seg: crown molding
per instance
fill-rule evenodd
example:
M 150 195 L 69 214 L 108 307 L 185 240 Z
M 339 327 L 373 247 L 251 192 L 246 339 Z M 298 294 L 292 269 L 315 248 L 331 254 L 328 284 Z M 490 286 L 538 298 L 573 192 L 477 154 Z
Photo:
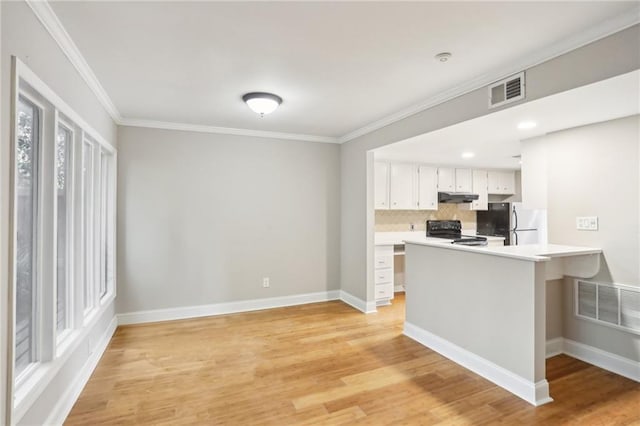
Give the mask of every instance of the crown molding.
M 150 128 L 169 130 L 189 131 L 194 132 L 220 134 L 278 139 L 327 143 L 339 143 L 338 139 L 333 137 L 277 132 L 256 130 L 219 127 L 205 125 L 160 121 L 141 119 L 136 119 L 122 118 L 118 124 L 122 126 Z
M 117 124 L 122 118 L 116 107 L 91 68 L 47 1 L 25 0 L 36 16 L 57 43 L 63 52 L 96 96 L 98 100 Z
M 357 129 L 338 138 L 339 143 L 344 143 L 399 121 L 410 116 L 470 92 L 481 88 L 514 74 L 521 72 L 574 50 L 640 23 L 640 6 L 636 5 L 635 12 L 622 14 L 602 22 L 537 52 L 526 56 L 504 68 L 498 68 L 477 77 L 465 83 L 440 92 L 421 103 L 407 108 Z
M 94 93 L 99 101 L 118 125 L 223 134 L 328 143 L 344 143 L 394 123 L 462 95 L 481 88 L 501 79 L 535 66 L 632 26 L 640 23 L 640 5 L 635 5 L 635 12 L 629 12 L 604 21 L 547 48 L 522 58 L 508 67 L 495 69 L 465 83 L 440 92 L 424 101 L 350 132 L 340 137 L 333 137 L 241 129 L 130 118 L 123 118 L 53 10 L 47 0 L 25 0 L 35 14 Z

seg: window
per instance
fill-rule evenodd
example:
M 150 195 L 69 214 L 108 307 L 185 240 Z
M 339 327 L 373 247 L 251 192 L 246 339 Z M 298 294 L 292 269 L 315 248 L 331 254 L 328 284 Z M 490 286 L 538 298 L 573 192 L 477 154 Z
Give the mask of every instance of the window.
M 111 221 L 109 217 L 110 207 L 110 197 L 109 184 L 110 180 L 109 167 L 109 156 L 105 153 L 101 151 L 101 198 L 100 196 L 101 204 L 100 214 L 101 222 L 101 256 L 100 281 L 99 299 L 104 298 L 107 294 L 110 282 L 111 264 L 110 229 L 109 225 Z
M 94 280 L 93 275 L 93 239 L 94 235 L 93 228 L 93 210 L 94 205 L 93 194 L 93 179 L 94 175 L 93 170 L 93 146 L 90 141 L 84 140 L 82 147 L 82 153 L 83 157 L 82 166 L 82 181 L 83 197 L 82 202 L 83 244 L 84 249 L 82 254 L 83 258 L 84 271 L 83 302 L 85 316 L 93 307 L 93 284 Z
M 23 97 L 19 97 L 17 112 L 17 139 L 15 157 L 16 161 L 15 188 L 15 282 L 15 297 L 16 301 L 15 318 L 15 374 L 18 378 L 29 365 L 37 360 L 38 297 L 37 272 L 37 241 L 38 231 L 37 227 L 40 131 L 39 127 L 40 111 L 35 105 Z
M 116 153 L 114 148 L 102 138 L 24 65 L 17 58 L 14 63 L 15 88 L 12 158 L 14 176 L 12 205 L 13 233 L 11 248 L 13 255 L 13 316 L 8 318 L 11 325 L 14 350 L 13 370 L 14 386 L 10 387 L 17 408 L 30 403 L 25 397 L 34 387 L 46 384 L 58 369 L 51 366 L 60 365 L 72 352 L 73 342 L 85 334 L 81 329 L 91 326 L 115 296 L 114 265 L 114 227 Z
M 70 151 L 72 147 L 72 131 L 66 126 L 59 124 L 56 138 L 55 157 L 56 221 L 56 329 L 59 334 L 67 329 L 70 324 L 68 311 L 70 306 L 69 297 L 69 249 L 70 237 L 69 233 L 70 227 L 70 198 L 68 189 L 70 177 Z

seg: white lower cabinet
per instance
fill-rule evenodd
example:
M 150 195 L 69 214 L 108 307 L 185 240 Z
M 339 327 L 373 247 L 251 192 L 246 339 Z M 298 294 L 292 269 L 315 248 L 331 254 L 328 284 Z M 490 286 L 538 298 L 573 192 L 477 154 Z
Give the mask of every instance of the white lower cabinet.
M 394 296 L 394 245 L 379 245 L 375 247 L 375 269 L 374 273 L 375 287 L 375 299 L 377 305 L 389 305 Z

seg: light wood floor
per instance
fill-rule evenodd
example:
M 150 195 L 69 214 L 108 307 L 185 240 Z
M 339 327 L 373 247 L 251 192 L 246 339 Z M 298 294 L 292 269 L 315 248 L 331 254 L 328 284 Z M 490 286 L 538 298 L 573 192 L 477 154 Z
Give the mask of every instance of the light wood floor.
M 565 356 L 555 357 L 547 361 L 547 375 L 555 402 L 536 408 L 487 381 L 402 335 L 404 300 L 400 295 L 391 307 L 380 308 L 378 314 L 364 315 L 339 301 L 240 314 L 152 324 L 119 327 L 107 350 L 67 420 L 68 425 L 128 424 L 289 425 L 346 424 L 386 425 L 538 424 L 613 425 L 640 424 L 640 384 Z

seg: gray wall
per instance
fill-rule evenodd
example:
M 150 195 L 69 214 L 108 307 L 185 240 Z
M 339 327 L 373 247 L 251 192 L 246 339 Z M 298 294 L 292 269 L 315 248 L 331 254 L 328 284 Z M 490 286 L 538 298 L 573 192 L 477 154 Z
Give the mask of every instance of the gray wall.
M 339 237 L 340 149 L 338 145 L 129 127 L 120 127 L 118 215 L 118 289 L 117 312 L 122 313 L 301 294 L 339 289 L 340 248 Z M 271 288 L 262 288 L 262 276 L 271 278 Z
M 525 144 L 542 144 L 542 149 L 546 154 L 549 243 L 599 247 L 603 249 L 601 272 L 592 280 L 600 282 L 625 284 L 640 287 L 640 121 L 640 116 L 629 117 L 562 131 L 528 141 Z M 572 287 L 574 283 L 568 278 L 564 283 L 562 296 L 563 300 L 562 333 L 563 337 L 602 349 L 640 362 L 640 336 L 578 319 L 574 315 Z M 599 216 L 599 231 L 577 231 L 575 225 L 576 216 Z
M 483 88 L 461 96 L 341 145 L 342 192 L 341 197 L 341 254 L 342 258 L 341 285 L 343 289 L 362 299 L 373 300 L 373 284 L 367 281 L 368 270 L 372 269 L 372 251 L 366 244 L 373 239 L 372 200 L 367 201 L 367 151 L 414 136 L 497 111 L 487 109 L 487 91 Z M 640 25 L 630 28 L 526 70 L 527 102 L 624 73 L 640 68 Z
M 102 135 L 113 144 L 117 144 L 115 124 L 59 48 L 29 8 L 24 2 L 0 2 L 1 17 L 0 96 L 1 128 L 0 145 L 0 310 L 3 316 L 0 326 L 0 423 L 4 424 L 7 411 L 5 405 L 7 376 L 6 319 L 8 292 L 10 283 L 7 267 L 10 263 L 8 253 L 10 204 L 9 206 L 10 130 L 11 57 L 15 55 L 27 65 L 68 104 Z M 76 374 L 87 358 L 87 346 L 84 341 L 78 348 L 78 352 L 71 356 L 74 361 L 73 365 L 67 363 L 52 382 L 52 386 L 47 387 L 26 416 L 37 422 L 31 413 L 41 412 L 59 397 L 59 389 L 69 385 L 70 381 L 62 384 L 57 378 L 62 374 Z M 113 311 L 112 307 L 106 309 Z
M 544 297 L 544 263 L 416 244 L 406 244 L 406 323 L 411 324 L 477 355 L 533 383 L 545 379 L 544 354 L 545 345 L 543 307 L 536 302 Z M 469 281 L 469 271 L 474 271 L 473 282 Z

